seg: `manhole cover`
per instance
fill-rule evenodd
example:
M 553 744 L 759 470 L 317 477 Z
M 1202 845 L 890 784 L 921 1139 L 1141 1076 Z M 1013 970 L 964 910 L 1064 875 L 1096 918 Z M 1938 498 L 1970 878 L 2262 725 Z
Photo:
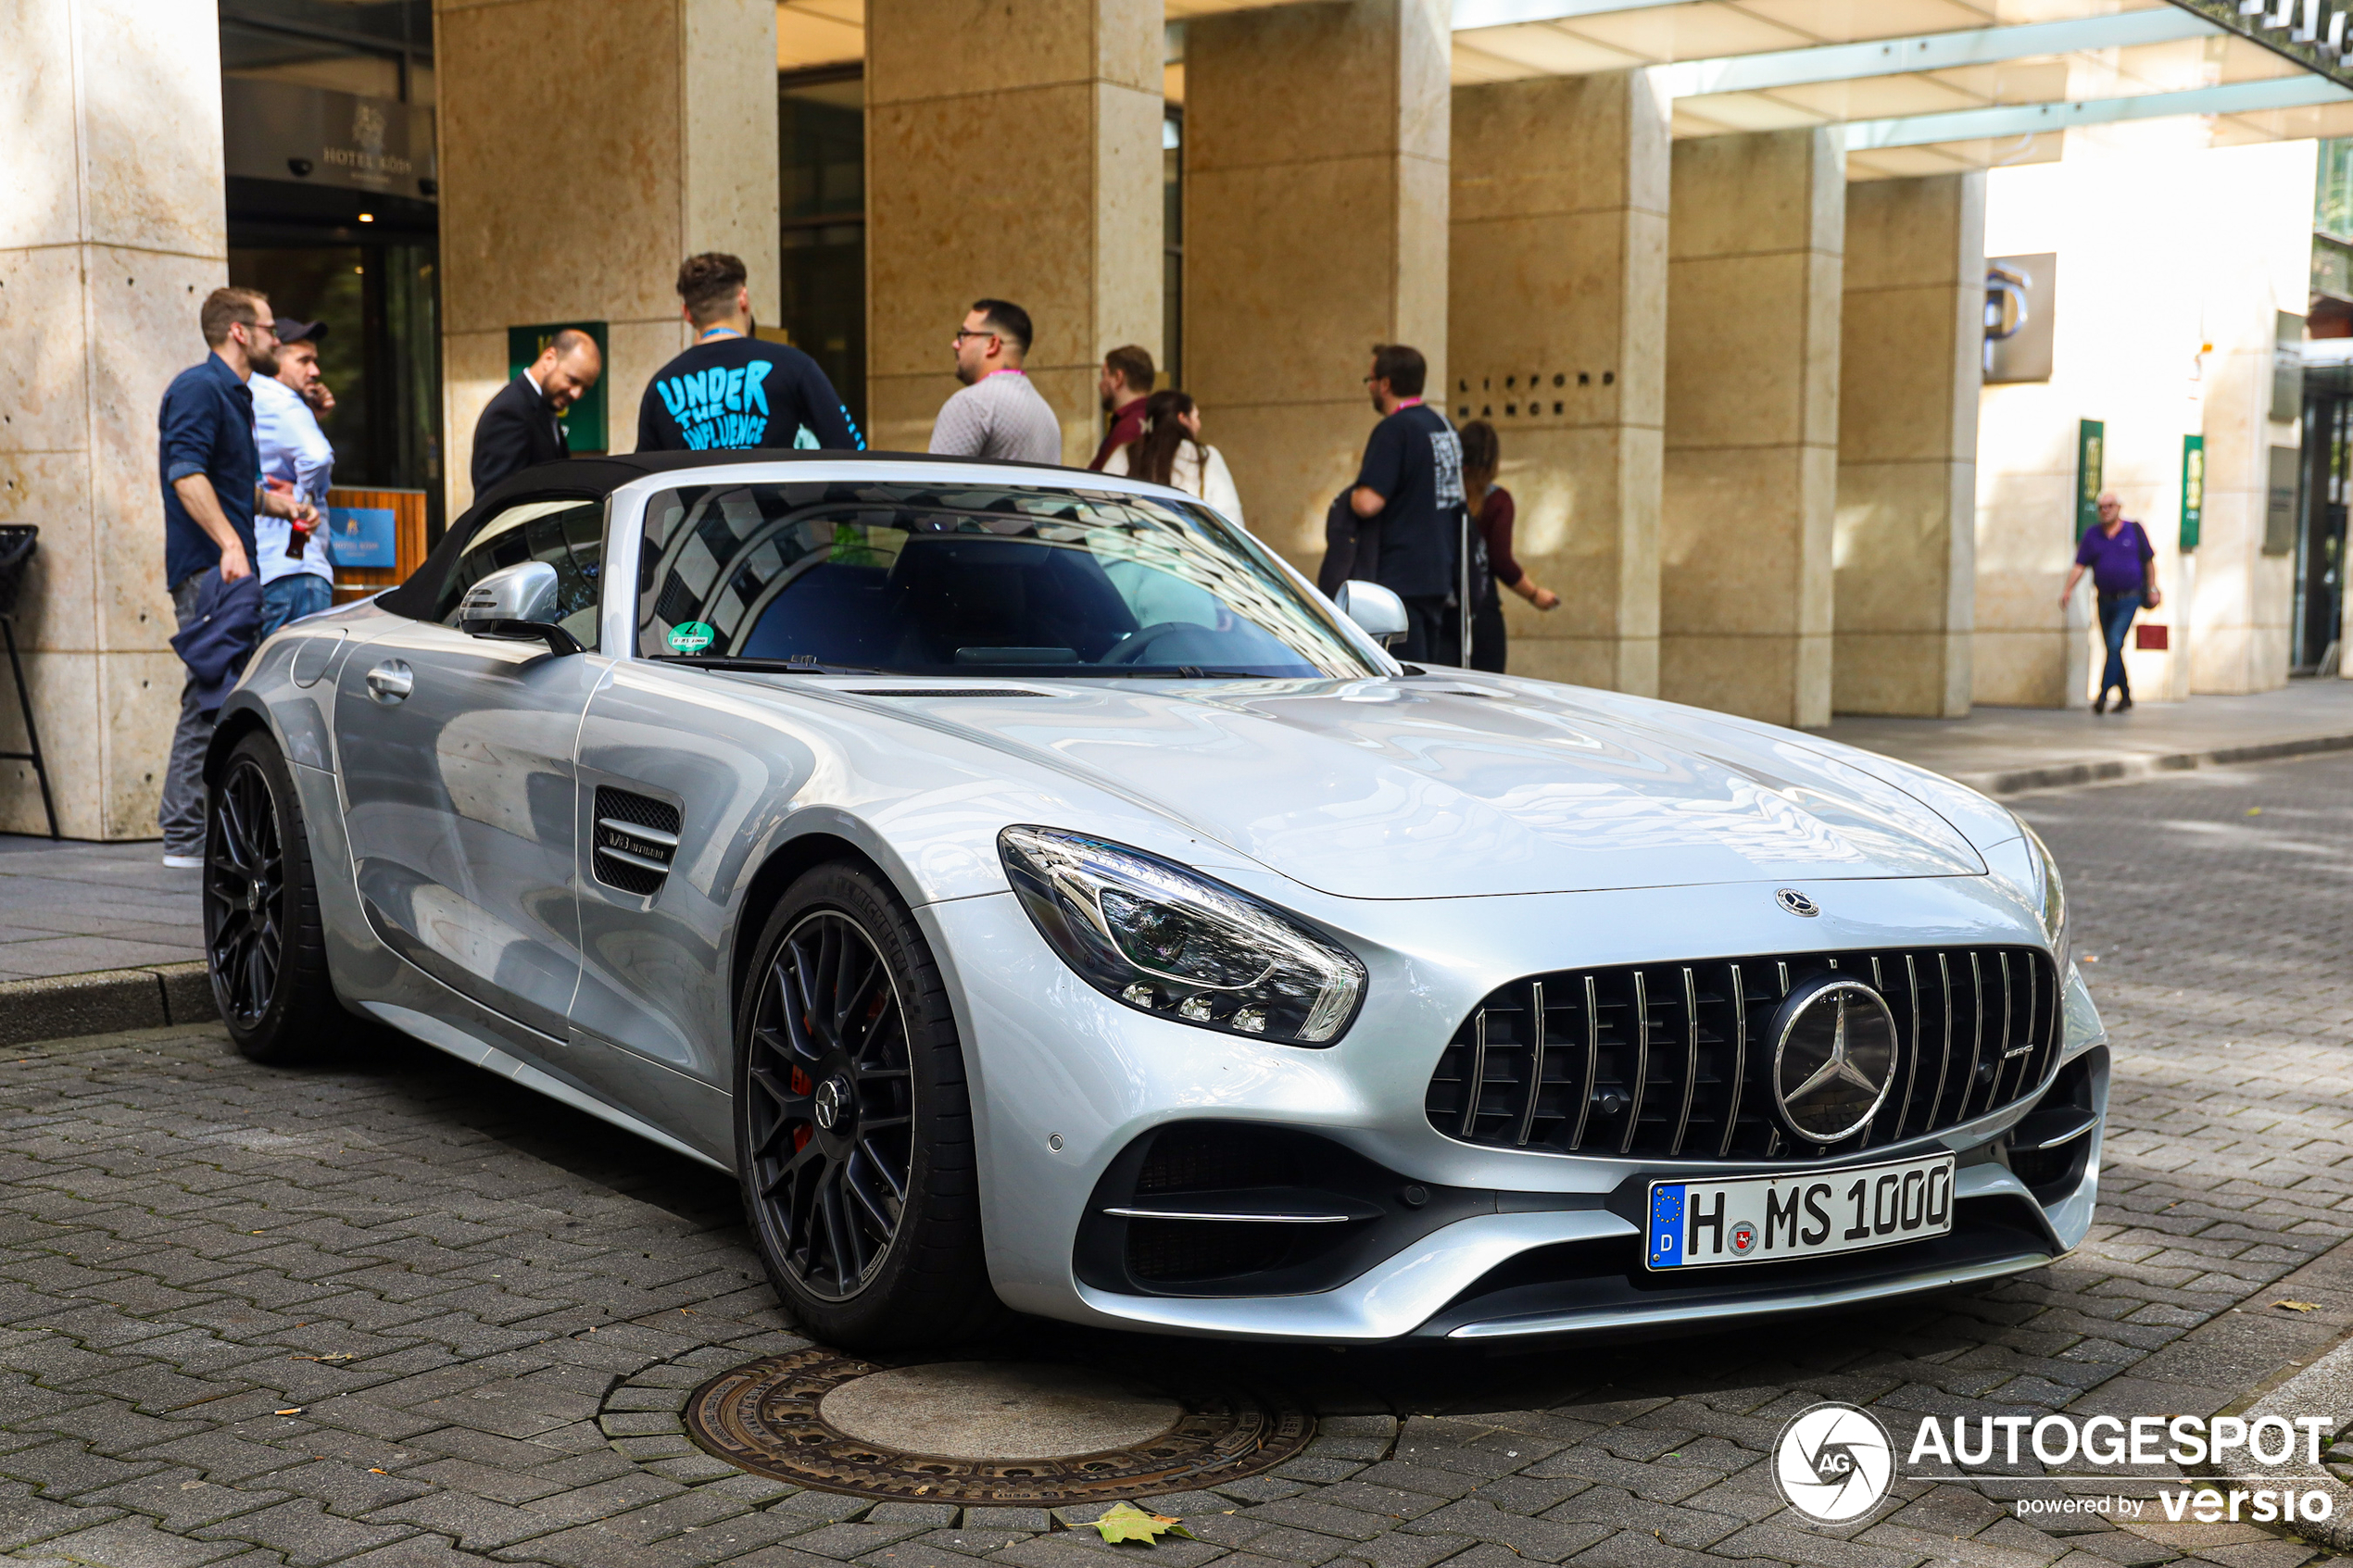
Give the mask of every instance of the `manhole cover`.
M 750 1363 L 720 1375 L 696 1391 L 684 1412 L 690 1435 L 704 1449 L 746 1470 L 806 1486 L 861 1495 L 954 1502 L 1057 1505 L 1199 1489 L 1265 1471 L 1299 1452 L 1312 1434 L 1313 1421 L 1296 1401 L 1185 1370 L 1146 1383 L 1120 1373 L 1083 1366 L 949 1361 L 895 1368 L 814 1348 Z

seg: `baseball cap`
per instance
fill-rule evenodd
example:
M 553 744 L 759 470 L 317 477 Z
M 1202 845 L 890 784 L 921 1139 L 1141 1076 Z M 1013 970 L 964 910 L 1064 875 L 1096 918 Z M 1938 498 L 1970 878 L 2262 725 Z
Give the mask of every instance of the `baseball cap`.
M 328 333 L 328 324 L 322 321 L 306 321 L 283 316 L 276 318 L 276 340 L 283 345 L 303 341 L 319 342 Z

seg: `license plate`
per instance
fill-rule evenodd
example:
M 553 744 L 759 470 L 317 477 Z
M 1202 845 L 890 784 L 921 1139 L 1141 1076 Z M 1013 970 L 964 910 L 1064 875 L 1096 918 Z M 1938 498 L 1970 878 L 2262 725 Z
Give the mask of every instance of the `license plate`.
M 1944 1152 L 1902 1161 L 1819 1173 L 1714 1181 L 1654 1182 L 1649 1190 L 1646 1262 L 1651 1270 L 1762 1262 L 1847 1253 L 1947 1234 L 1952 1229 L 1954 1157 Z

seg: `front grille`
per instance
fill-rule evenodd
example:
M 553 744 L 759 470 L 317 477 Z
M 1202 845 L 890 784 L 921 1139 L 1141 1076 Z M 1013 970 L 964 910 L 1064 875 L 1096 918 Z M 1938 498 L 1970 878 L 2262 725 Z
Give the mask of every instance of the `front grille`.
M 622 891 L 642 897 L 657 893 L 664 883 L 677 848 L 681 817 L 678 808 L 664 801 L 606 785 L 598 785 L 594 797 L 594 851 L 592 864 L 596 879 Z
M 1490 995 L 1450 1040 L 1428 1085 L 1425 1107 L 1433 1128 L 1466 1143 L 1551 1152 L 1695 1160 L 1831 1159 L 1894 1143 L 1975 1118 L 2038 1088 L 2050 1073 L 2059 1036 L 2059 994 L 2049 956 L 2032 948 L 1987 947 L 1819 953 L 1563 972 L 1516 980 Z M 1792 988 L 1829 972 L 1867 982 L 1887 1000 L 1897 1023 L 1894 1087 L 1869 1123 L 1843 1142 L 1824 1146 L 1790 1135 L 1780 1123 L 1770 1085 L 1773 1014 Z

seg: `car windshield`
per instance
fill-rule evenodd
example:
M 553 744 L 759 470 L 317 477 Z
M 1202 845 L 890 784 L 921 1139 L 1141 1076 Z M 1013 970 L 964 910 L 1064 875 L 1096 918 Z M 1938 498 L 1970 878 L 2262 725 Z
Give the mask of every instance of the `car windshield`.
M 835 482 L 686 486 L 651 496 L 646 514 L 638 583 L 637 642 L 641 657 L 681 662 L 752 661 L 913 675 L 1362 677 L 1385 673 L 1320 601 L 1303 592 L 1252 537 L 1198 505 L 1101 491 Z

